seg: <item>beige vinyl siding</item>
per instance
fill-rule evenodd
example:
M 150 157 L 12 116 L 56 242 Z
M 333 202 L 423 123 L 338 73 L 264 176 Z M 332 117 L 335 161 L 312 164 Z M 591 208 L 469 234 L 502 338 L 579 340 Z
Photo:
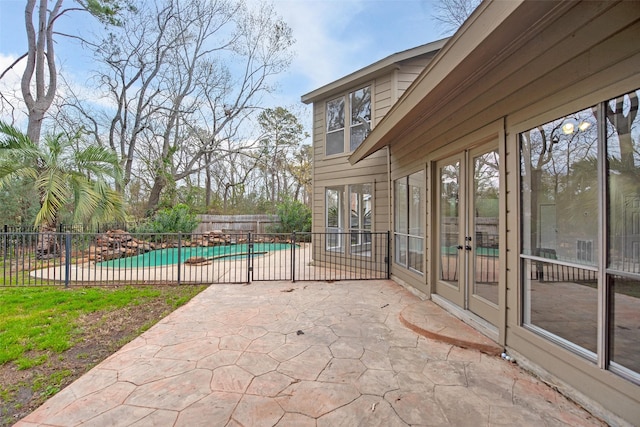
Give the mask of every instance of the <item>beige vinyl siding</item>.
M 375 102 L 373 112 L 374 116 L 373 125 L 372 127 L 382 119 L 390 109 L 397 98 L 393 98 L 393 89 L 392 76 L 388 75 L 381 78 L 376 79 L 374 89 L 374 94 Z
M 374 125 L 384 118 L 393 105 L 424 69 L 435 54 L 427 54 L 420 57 L 405 61 L 398 65 L 398 69 L 391 74 L 376 79 L 375 84 L 375 102 Z
M 407 88 L 411 85 L 420 73 L 424 70 L 435 54 L 431 53 L 424 56 L 403 62 L 399 68 L 397 75 L 397 83 L 398 99 Z

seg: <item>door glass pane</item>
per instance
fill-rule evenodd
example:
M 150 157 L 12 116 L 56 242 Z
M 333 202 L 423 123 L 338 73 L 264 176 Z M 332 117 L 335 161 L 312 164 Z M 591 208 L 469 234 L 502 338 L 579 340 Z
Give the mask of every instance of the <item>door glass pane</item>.
M 326 249 L 343 252 L 342 241 L 342 237 L 341 233 L 343 232 L 342 206 L 343 192 L 342 188 L 326 188 L 326 232 L 328 233 L 326 239 Z
M 373 197 L 371 184 L 349 185 L 350 234 L 351 246 L 351 253 L 360 255 L 371 256 L 371 233 L 372 201 Z
M 581 268 L 579 264 L 596 267 L 598 262 L 598 181 L 597 177 L 598 127 L 595 106 L 534 128 L 521 134 L 521 162 L 522 254 L 548 259 L 548 261 L 523 259 L 524 305 L 524 322 L 555 336 L 558 341 L 577 352 L 595 358 L 597 338 L 597 271 Z
M 472 235 L 474 250 L 473 265 L 475 273 L 473 277 L 473 293 L 497 305 L 498 301 L 498 292 L 499 270 L 498 262 L 499 240 L 498 232 L 499 228 L 499 156 L 497 150 L 495 150 L 473 158 L 473 175 L 474 179 L 473 198 L 473 230 L 475 231 Z
M 440 241 L 440 279 L 458 288 L 458 255 L 459 251 L 457 247 L 459 243 L 459 197 L 460 163 L 456 161 L 452 164 L 441 166 L 440 171 L 440 213 L 439 217 Z
M 610 335 L 609 340 L 611 361 L 640 374 L 640 336 L 638 332 L 640 328 L 640 289 L 640 119 L 638 115 L 638 98 L 640 91 L 635 91 L 611 100 L 606 104 L 607 140 L 607 149 L 608 165 L 607 171 L 608 189 L 607 205 L 608 209 L 608 268 L 610 272 L 617 272 L 621 274 L 609 276 L 608 282 L 611 287 L 612 298 Z

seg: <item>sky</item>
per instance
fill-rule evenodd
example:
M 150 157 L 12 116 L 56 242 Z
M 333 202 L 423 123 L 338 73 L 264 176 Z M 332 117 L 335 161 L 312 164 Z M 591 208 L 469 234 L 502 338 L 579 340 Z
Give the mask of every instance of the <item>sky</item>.
M 290 69 L 278 77 L 278 92 L 265 100 L 266 106 L 280 106 L 300 108 L 299 114 L 310 116 L 309 109 L 304 109 L 300 101 L 301 96 L 392 54 L 443 38 L 447 36 L 432 17 L 437 0 L 273 0 L 275 9 L 292 29 L 296 42 L 293 48 L 295 56 Z M 23 20 L 25 0 L 0 0 L 0 73 L 18 57 L 26 51 L 25 33 Z M 57 47 L 56 56 L 66 79 L 81 84 L 86 81 L 87 59 L 88 55 L 75 44 L 63 43 L 62 39 Z M 86 13 L 67 16 L 59 25 L 81 32 L 91 32 L 91 19 Z M 9 73 L 0 83 L 2 90 L 19 81 L 18 75 Z M 72 5 L 72 0 L 65 0 L 66 7 Z M 302 120 L 307 126 L 310 121 L 309 117 Z

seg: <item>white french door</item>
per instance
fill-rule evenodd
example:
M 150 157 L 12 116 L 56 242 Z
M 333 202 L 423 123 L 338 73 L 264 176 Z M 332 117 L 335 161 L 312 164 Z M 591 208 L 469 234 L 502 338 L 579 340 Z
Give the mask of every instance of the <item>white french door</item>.
M 436 205 L 437 246 L 435 292 L 455 304 L 481 317 L 494 325 L 498 324 L 499 312 L 498 308 L 499 258 L 499 158 L 497 141 L 453 155 L 436 163 L 438 191 Z

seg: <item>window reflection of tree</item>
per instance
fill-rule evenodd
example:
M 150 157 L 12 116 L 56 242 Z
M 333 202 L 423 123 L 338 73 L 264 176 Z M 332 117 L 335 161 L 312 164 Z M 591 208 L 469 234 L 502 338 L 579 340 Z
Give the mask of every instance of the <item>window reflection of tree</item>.
M 370 87 L 366 87 L 356 91 L 352 93 L 351 102 L 351 112 L 352 124 L 358 124 L 358 118 L 361 118 L 367 121 L 370 121 L 371 115 L 371 96 Z
M 610 262 L 614 268 L 629 272 L 640 273 L 640 234 L 636 233 L 640 225 L 637 219 L 640 213 L 640 159 L 640 136 L 638 126 L 638 99 L 637 92 L 632 92 L 613 99 L 606 104 L 608 172 L 609 195 L 608 193 L 610 239 L 609 240 Z
M 350 93 L 351 124 L 350 143 L 350 149 L 355 150 L 364 140 L 367 136 L 370 130 L 371 106 L 370 87 L 366 87 Z
M 340 129 L 344 127 L 345 116 L 344 113 L 344 98 L 338 98 L 327 103 L 327 112 L 328 122 L 327 129 L 330 131 Z
M 597 145 L 598 132 L 597 119 L 593 107 L 534 128 L 521 135 L 522 147 L 522 160 L 523 190 L 528 197 L 529 219 L 527 223 L 530 235 L 529 248 L 523 248 L 534 255 L 538 252 L 541 231 L 545 225 L 540 223 L 538 208 L 542 204 L 552 203 L 556 206 L 558 221 L 564 222 L 567 227 L 557 226 L 567 231 L 564 235 L 559 235 L 557 244 L 565 248 L 564 257 L 575 258 L 573 241 L 578 237 L 594 239 L 597 226 Z M 566 123 L 573 123 L 569 128 Z

